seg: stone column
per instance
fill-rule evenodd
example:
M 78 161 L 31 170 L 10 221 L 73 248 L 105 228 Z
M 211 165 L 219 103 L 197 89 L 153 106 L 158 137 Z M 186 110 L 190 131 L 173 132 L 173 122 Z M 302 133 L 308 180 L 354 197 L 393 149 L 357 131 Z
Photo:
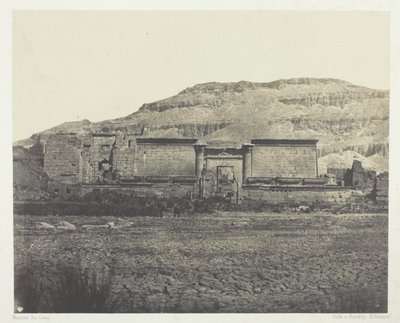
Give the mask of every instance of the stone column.
M 204 153 L 206 145 L 199 144 L 195 144 L 194 147 L 196 155 L 195 160 L 195 175 L 199 178 L 200 178 L 202 169 L 203 169 L 204 159 Z
M 252 176 L 252 149 L 254 145 L 252 144 L 244 144 L 242 145 L 243 157 L 243 179 L 242 177 L 243 184 L 245 184 L 247 179 L 247 178 Z

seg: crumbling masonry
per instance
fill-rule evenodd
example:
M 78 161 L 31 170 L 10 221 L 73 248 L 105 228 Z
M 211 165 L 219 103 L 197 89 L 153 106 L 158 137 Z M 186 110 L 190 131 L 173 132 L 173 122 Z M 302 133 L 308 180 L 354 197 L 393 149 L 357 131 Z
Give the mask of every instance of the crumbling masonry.
M 148 138 L 145 130 L 139 134 L 113 133 L 93 133 L 83 137 L 72 133 L 52 134 L 47 141 L 44 154 L 44 169 L 51 180 L 50 187 L 58 192 L 66 190 L 82 194 L 98 190 L 116 190 L 133 192 L 137 195 L 172 196 L 186 196 L 195 194 L 204 197 L 215 195 L 227 196 L 237 201 L 248 199 L 266 200 L 278 203 L 297 202 L 301 203 L 314 202 L 344 203 L 350 201 L 351 195 L 349 188 L 338 186 L 332 177 L 318 177 L 317 140 L 259 139 L 253 139 L 250 143 L 237 147 L 210 147 L 193 138 Z

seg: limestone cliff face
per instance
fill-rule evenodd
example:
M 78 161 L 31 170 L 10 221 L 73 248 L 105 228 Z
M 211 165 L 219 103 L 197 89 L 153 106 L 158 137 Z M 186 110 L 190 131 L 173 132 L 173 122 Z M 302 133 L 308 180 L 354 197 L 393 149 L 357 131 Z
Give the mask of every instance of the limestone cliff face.
M 232 124 L 228 121 L 224 121 L 220 122 L 211 123 L 213 122 L 203 123 L 187 123 L 167 124 L 160 126 L 154 126 L 150 127 L 150 132 L 149 136 L 154 136 L 158 131 L 162 135 L 166 131 L 174 131 L 179 138 L 180 136 L 187 137 L 194 137 L 199 138 L 207 136 L 224 128 Z
M 196 137 L 213 145 L 239 145 L 253 138 L 311 138 L 319 140 L 319 152 L 321 156 L 352 150 L 366 157 L 378 154 L 387 157 L 388 152 L 389 120 L 389 91 L 377 90 L 355 85 L 345 81 L 335 79 L 298 78 L 264 83 L 244 82 L 219 83 L 214 82 L 196 85 L 185 89 L 176 95 L 166 99 L 142 105 L 139 110 L 125 117 L 96 123 L 91 123 L 86 120 L 79 123 L 67 123 L 41 133 L 41 140 L 45 142 L 48 134 L 60 131 L 65 132 L 76 132 L 83 135 L 92 132 L 108 132 L 139 133 L 143 124 L 148 124 L 150 132 L 146 136 Z
M 356 86 L 344 81 L 333 79 L 321 79 L 299 78 L 298 79 L 280 80 L 268 83 L 255 83 L 242 81 L 235 83 L 209 83 L 201 84 L 185 89 L 177 95 L 170 98 L 143 105 L 139 111 L 156 111 L 160 112 L 176 108 L 191 107 L 205 105 L 211 108 L 217 108 L 235 99 L 245 92 L 252 91 L 263 91 L 266 96 L 274 97 L 280 102 L 289 105 L 300 105 L 308 107 L 315 105 L 343 107 L 347 104 L 353 102 L 362 102 L 372 99 L 381 99 L 390 97 L 388 91 L 369 89 L 364 87 Z
M 303 105 L 308 107 L 319 104 L 326 107 L 329 106 L 334 106 L 344 108 L 347 103 L 354 102 L 358 102 L 362 103 L 366 100 L 378 98 L 388 98 L 388 93 L 384 91 L 378 91 L 374 90 L 368 91 L 367 90 L 359 91 L 355 90 L 355 91 L 348 90 L 340 92 L 332 93 L 316 93 L 296 94 L 292 96 L 281 98 L 279 98 L 279 101 L 285 104 Z

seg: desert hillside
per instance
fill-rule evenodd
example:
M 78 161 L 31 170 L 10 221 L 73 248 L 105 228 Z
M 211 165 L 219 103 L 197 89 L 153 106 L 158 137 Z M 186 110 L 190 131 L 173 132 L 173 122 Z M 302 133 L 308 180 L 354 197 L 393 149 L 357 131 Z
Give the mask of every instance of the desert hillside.
M 143 104 L 138 111 L 121 118 L 94 123 L 87 120 L 63 124 L 40 133 L 40 140 L 45 142 L 48 134 L 56 132 L 74 132 L 84 134 L 90 132 L 107 132 L 120 131 L 130 133 L 139 132 L 142 124 L 148 124 L 150 131 L 148 136 L 196 137 L 213 146 L 237 146 L 254 138 L 300 138 L 305 139 L 314 138 L 319 140 L 319 153 L 321 157 L 321 167 L 326 168 L 349 163 L 350 157 L 362 160 L 366 167 L 380 171 L 388 170 L 389 91 L 379 90 L 358 86 L 342 80 L 331 79 L 299 78 L 264 83 L 242 82 L 232 83 L 211 83 L 199 84 L 185 89 L 176 95 L 156 102 Z M 39 134 L 34 134 L 31 138 L 15 143 L 15 145 L 31 146 Z

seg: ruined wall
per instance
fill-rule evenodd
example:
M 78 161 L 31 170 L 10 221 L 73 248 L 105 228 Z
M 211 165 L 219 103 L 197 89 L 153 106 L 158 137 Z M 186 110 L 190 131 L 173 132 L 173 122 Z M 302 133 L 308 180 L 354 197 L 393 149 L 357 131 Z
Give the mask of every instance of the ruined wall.
M 80 171 L 81 175 L 80 182 L 87 183 L 91 182 L 93 177 L 93 170 L 91 164 L 90 165 L 91 159 L 91 146 L 92 142 L 91 139 L 91 135 L 86 135 L 83 139 L 81 151 L 81 161 L 80 165 L 81 169 Z
M 50 136 L 47 145 L 47 150 L 45 156 L 45 170 L 52 179 L 72 183 L 94 183 L 99 181 L 103 181 L 103 175 L 111 173 L 120 176 L 130 177 L 137 174 L 136 159 L 136 137 L 132 134 L 112 134 L 94 133 L 83 137 L 78 138 L 75 134 L 58 134 Z M 183 164 L 189 160 L 194 165 L 194 147 L 190 144 L 185 146 L 172 145 L 170 150 L 163 146 L 158 149 L 154 147 L 149 149 L 150 154 L 155 157 L 150 159 L 150 163 L 146 164 L 146 157 L 142 158 L 142 166 L 143 174 L 160 175 L 192 175 L 191 171 Z M 155 165 L 166 168 L 172 164 L 171 160 L 177 165 L 165 174 L 159 171 L 153 173 L 152 169 Z M 163 159 L 167 162 L 159 164 L 159 159 Z M 180 162 L 184 167 L 180 170 Z M 167 151 L 164 157 L 163 151 Z M 169 153 L 170 159 L 167 158 Z
M 366 171 L 362 166 L 362 162 L 354 159 L 352 167 L 346 174 L 346 183 L 350 183 L 353 188 L 359 190 L 363 192 L 367 195 L 373 195 L 374 188 L 376 184 L 376 171 Z
M 382 202 L 386 203 L 388 202 L 389 190 L 389 173 L 387 172 L 383 172 L 385 173 L 381 173 L 377 176 L 376 183 L 376 189 L 375 193 L 376 195 L 376 199 L 378 202 Z
M 81 140 L 74 134 L 54 134 L 48 137 L 45 149 L 44 162 L 44 170 L 50 178 L 63 182 L 70 183 L 77 183 L 81 177 L 81 169 L 80 165 L 81 161 Z
M 61 183 L 57 181 L 50 181 L 49 180 L 47 189 L 51 196 L 58 197 L 64 199 L 76 198 L 79 197 L 80 193 L 80 184 Z
M 242 201 L 250 200 L 255 201 L 265 201 L 271 204 L 300 204 L 311 205 L 315 204 L 319 205 L 340 204 L 345 204 L 351 201 L 352 194 L 351 189 L 326 187 L 303 187 L 299 188 L 287 187 L 254 187 L 244 186 L 241 193 Z
M 159 176 L 163 175 L 167 176 L 174 175 L 195 175 L 195 153 L 193 145 L 198 140 L 190 139 L 176 139 L 178 140 L 161 138 L 157 139 L 147 138 L 137 138 L 137 143 L 135 160 L 137 172 L 138 175 L 152 175 Z
M 94 133 L 80 138 L 73 134 L 60 134 L 49 136 L 45 158 L 45 170 L 51 178 L 68 182 L 94 183 L 103 180 L 103 175 L 107 173 L 109 179 L 115 179 L 119 176 L 128 178 L 139 175 L 167 176 L 182 175 L 195 175 L 196 153 L 193 145 L 197 143 L 197 139 L 185 138 L 150 138 L 136 137 L 136 135 L 119 133 L 115 134 Z M 247 154 L 252 171 L 249 177 L 287 177 L 310 178 L 317 177 L 316 140 L 281 140 L 255 139 Z M 213 171 L 216 177 L 217 166 L 232 166 L 237 181 L 241 186 L 243 173 L 243 148 L 206 148 L 204 160 L 207 164 L 207 168 Z
M 92 177 L 92 182 L 102 178 L 104 171 L 99 165 L 103 160 L 108 160 L 111 165 L 112 160 L 112 156 L 113 148 L 116 138 L 116 134 L 92 134 L 91 148 L 89 147 L 91 157 L 90 162 L 92 169 L 93 174 Z
M 94 191 L 109 191 L 126 192 L 130 194 L 134 195 L 138 197 L 158 197 L 162 198 L 173 197 L 186 197 L 191 194 L 195 191 L 195 184 L 191 183 L 174 183 L 168 182 L 166 183 L 146 183 L 146 185 L 138 183 L 134 184 L 127 185 L 105 184 L 81 185 L 80 192 L 81 196 Z
M 136 139 L 134 135 L 117 135 L 116 142 L 113 150 L 112 159 L 112 163 L 113 169 L 118 175 L 122 176 L 131 177 L 137 172 L 136 168 L 135 159 L 135 155 Z
M 306 141 L 298 140 L 252 140 L 253 147 L 252 150 L 252 177 L 295 177 L 308 178 L 317 177 L 318 175 L 316 153 L 317 155 L 316 142 L 315 140 Z

